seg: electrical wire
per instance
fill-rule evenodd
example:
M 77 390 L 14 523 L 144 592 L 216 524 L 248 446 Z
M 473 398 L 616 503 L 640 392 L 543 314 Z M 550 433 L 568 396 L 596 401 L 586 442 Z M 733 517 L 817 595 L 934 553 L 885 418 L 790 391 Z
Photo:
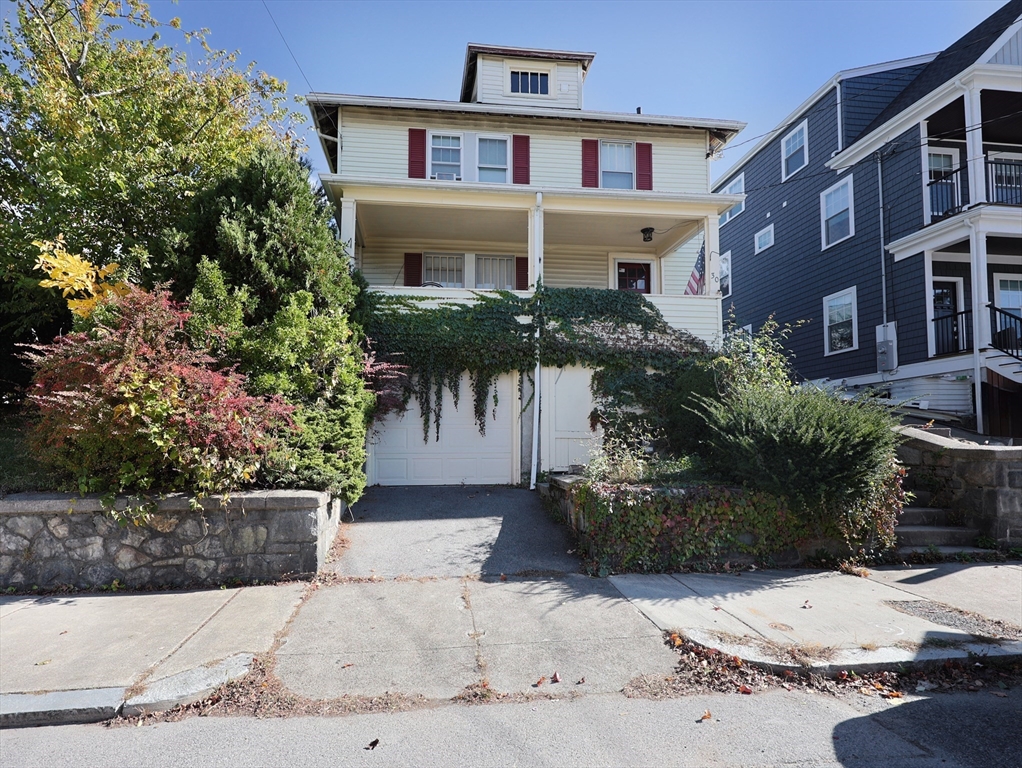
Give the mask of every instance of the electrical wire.
M 272 14 L 267 4 L 266 0 L 262 0 L 262 4 L 271 20 L 285 46 L 292 58 L 304 80 L 310 92 L 315 91 L 287 41 L 283 33 Z

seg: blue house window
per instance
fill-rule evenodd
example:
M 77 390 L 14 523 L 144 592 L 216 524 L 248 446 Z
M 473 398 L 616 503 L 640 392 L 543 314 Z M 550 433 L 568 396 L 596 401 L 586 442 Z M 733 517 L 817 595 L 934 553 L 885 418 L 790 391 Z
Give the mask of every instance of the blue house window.
M 549 95 L 549 74 L 545 72 L 532 72 L 513 70 L 511 72 L 511 93 L 517 93 Z

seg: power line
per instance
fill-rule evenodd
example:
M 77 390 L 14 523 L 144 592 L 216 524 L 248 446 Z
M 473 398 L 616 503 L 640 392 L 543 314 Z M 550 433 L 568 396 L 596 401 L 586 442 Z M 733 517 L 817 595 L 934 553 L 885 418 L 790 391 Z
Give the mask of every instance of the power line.
M 262 4 L 270 18 L 280 37 L 305 81 L 310 93 L 314 90 L 309 81 L 296 57 L 288 43 L 279 26 L 275 20 L 267 4 L 266 0 L 262 0 Z

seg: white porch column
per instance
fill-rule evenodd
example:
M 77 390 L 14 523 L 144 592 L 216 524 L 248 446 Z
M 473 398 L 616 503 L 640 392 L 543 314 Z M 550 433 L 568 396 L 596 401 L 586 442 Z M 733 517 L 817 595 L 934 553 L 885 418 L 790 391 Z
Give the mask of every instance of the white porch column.
M 981 229 L 976 229 L 972 271 L 975 287 L 974 294 L 978 300 L 978 304 L 974 306 L 974 311 L 979 311 L 979 321 L 977 326 L 981 334 L 975 341 L 980 348 L 985 348 L 989 346 L 992 339 L 990 321 L 990 312 L 987 306 L 990 302 L 988 279 L 987 233 Z
M 356 204 L 354 200 L 346 199 L 342 199 L 339 224 L 341 241 L 345 248 L 347 257 L 351 263 L 355 264 L 356 218 Z
M 543 199 L 542 193 L 536 192 L 536 204 L 530 211 L 530 235 L 529 242 L 530 250 L 529 254 L 534 283 L 538 283 L 543 278 L 544 248 L 544 214 L 542 205 Z
M 981 91 L 973 82 L 967 86 L 964 97 L 966 132 L 966 148 L 968 165 L 970 205 L 987 202 L 985 177 L 986 172 L 983 154 L 981 97 Z
M 970 231 L 970 244 L 972 287 L 973 366 L 974 394 L 976 417 L 976 432 L 985 435 L 982 396 L 982 359 L 981 348 L 985 346 L 983 318 L 989 313 L 986 307 L 986 258 L 985 235 L 979 234 L 972 219 L 965 219 Z M 983 243 L 982 250 L 979 245 L 981 240 Z M 982 272 L 979 268 L 982 260 Z
M 705 294 L 713 296 L 720 294 L 720 263 L 719 240 L 719 216 L 709 216 L 704 221 L 705 267 L 706 272 L 705 287 Z

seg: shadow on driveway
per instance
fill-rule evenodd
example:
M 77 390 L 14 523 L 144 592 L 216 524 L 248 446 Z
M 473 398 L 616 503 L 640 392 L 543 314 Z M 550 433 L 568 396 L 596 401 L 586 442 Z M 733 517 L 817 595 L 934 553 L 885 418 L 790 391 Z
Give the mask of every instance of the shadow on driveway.
M 372 487 L 353 508 L 354 522 L 343 524 L 341 532 L 351 544 L 333 567 L 339 575 L 359 577 L 458 577 L 468 575 L 486 577 L 555 575 L 579 572 L 579 559 L 569 552 L 574 546 L 566 527 L 555 522 L 545 509 L 537 492 L 499 486 L 421 486 L 417 487 Z

